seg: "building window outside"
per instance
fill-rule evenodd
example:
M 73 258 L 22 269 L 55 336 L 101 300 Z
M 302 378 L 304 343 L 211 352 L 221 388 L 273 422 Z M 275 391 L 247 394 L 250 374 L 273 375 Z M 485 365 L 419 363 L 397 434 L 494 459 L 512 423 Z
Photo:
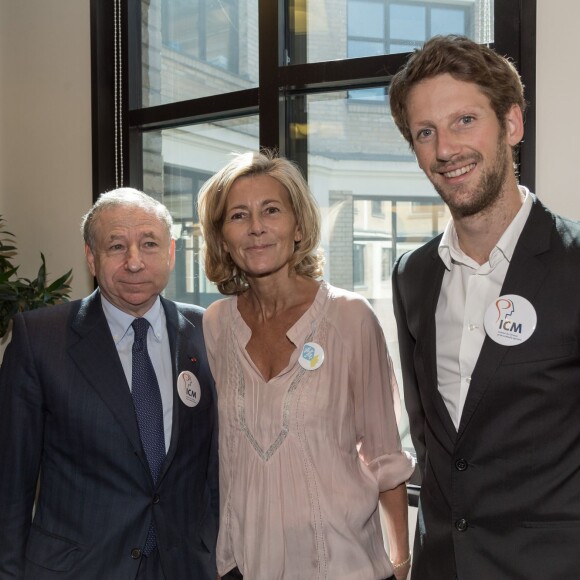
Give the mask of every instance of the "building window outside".
M 427 39 L 438 34 L 452 34 L 473 35 L 473 18 L 474 2 L 453 3 L 439 2 L 421 2 L 398 0 L 348 0 L 348 54 L 350 58 L 405 52 L 409 52 L 418 47 Z
M 348 58 L 355 58 L 386 54 L 409 52 L 418 47 L 427 39 L 438 34 L 457 34 L 473 36 L 473 18 L 474 2 L 457 3 L 380 0 L 348 0 Z M 382 86 L 364 91 L 353 90 L 348 92 L 351 99 L 373 102 L 386 100 L 386 92 Z
M 162 4 L 162 16 L 163 44 L 169 49 L 177 52 L 185 57 L 202 61 L 235 74 L 238 74 L 238 40 L 239 28 L 230 24 L 238 20 L 236 0 L 164 0 Z
M 384 203 L 380 200 L 372 200 L 371 203 L 371 212 L 374 217 L 380 217 L 378 218 L 384 217 L 383 204 Z
M 259 72 L 258 57 L 258 0 L 164 0 L 123 0 L 130 5 L 129 14 L 134 20 L 129 30 L 140 30 L 129 35 L 131 56 L 129 60 L 129 100 L 131 108 L 137 109 L 186 101 L 251 89 L 258 85 Z M 132 63 L 141 63 L 139 72 Z

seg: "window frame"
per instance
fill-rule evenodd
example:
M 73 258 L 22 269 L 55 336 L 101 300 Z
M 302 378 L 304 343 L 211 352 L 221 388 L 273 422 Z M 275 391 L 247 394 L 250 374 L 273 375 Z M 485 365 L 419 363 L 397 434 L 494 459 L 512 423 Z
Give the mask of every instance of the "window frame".
M 297 0 L 258 0 L 259 72 L 258 87 L 219 95 L 149 107 L 140 107 L 141 73 L 140 50 L 141 40 L 141 0 L 91 0 L 92 139 L 93 143 L 93 200 L 102 192 L 126 185 L 143 189 L 143 135 L 146 131 L 167 129 L 197 123 L 211 122 L 249 115 L 260 115 L 260 147 L 273 148 L 295 161 L 308 177 L 308 139 L 291 140 L 289 127 L 294 123 L 306 123 L 304 107 L 294 105 L 313 93 L 387 86 L 390 79 L 406 61 L 409 53 L 405 53 L 319 62 L 305 63 L 306 39 L 290 35 L 292 8 Z M 536 97 L 536 0 L 494 0 L 494 41 L 491 45 L 496 51 L 511 58 L 518 68 L 525 86 L 528 105 L 525 122 L 525 138 L 519 148 L 519 173 L 521 182 L 533 191 L 535 187 Z M 419 486 L 409 484 L 409 504 L 417 506 Z M 121 34 L 116 36 L 114 14 L 119 14 Z M 393 233 L 396 244 L 399 237 L 394 226 Z M 114 61 L 118 62 L 120 73 L 115 70 Z M 118 166 L 121 162 L 123 170 L 119 175 Z
M 259 0 L 259 87 L 226 94 L 142 108 L 129 95 L 138 95 L 140 88 L 141 0 L 91 0 L 91 50 L 93 154 L 93 199 L 97 198 L 100 193 L 122 185 L 142 188 L 142 132 L 253 114 L 260 115 L 260 145 L 278 150 L 294 160 L 307 175 L 307 144 L 303 142 L 298 150 L 290 141 L 288 128 L 292 122 L 304 122 L 288 104 L 289 97 L 323 91 L 384 86 L 407 59 L 408 53 L 299 64 L 285 64 L 292 54 L 296 63 L 305 52 L 304 41 L 291 37 L 289 23 L 282 15 L 290 13 L 294 0 Z M 535 72 L 536 0 L 495 0 L 494 39 L 493 48 L 513 59 L 519 70 L 526 88 L 526 97 L 530 104 L 526 113 L 526 136 L 519 149 L 519 172 L 522 183 L 535 190 Z M 120 9 L 121 39 L 119 52 L 120 70 L 120 98 L 119 129 L 116 134 L 112 119 L 116 118 L 115 99 L 115 30 L 113 15 L 116 9 Z M 122 160 L 124 168 L 120 179 L 115 170 L 115 156 Z

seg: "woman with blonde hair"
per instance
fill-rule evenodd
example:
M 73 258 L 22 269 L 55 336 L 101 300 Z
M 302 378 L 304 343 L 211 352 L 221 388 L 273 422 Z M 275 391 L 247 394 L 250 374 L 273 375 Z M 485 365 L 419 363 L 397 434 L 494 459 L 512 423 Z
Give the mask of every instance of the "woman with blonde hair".
M 228 298 L 210 305 L 204 316 L 204 334 L 218 393 L 220 442 L 220 527 L 218 543 L 218 570 L 224 579 L 244 577 L 248 580 L 302 580 L 336 578 L 357 580 L 406 579 L 410 563 L 405 482 L 413 471 L 412 460 L 401 449 L 395 415 L 398 391 L 383 332 L 368 302 L 357 294 L 341 290 L 321 280 L 323 261 L 319 252 L 320 222 L 318 207 L 298 168 L 286 159 L 264 152 L 238 155 L 204 185 L 199 197 L 199 214 L 205 241 L 205 273 Z M 385 509 L 391 559 L 385 553 L 379 515 L 379 500 Z

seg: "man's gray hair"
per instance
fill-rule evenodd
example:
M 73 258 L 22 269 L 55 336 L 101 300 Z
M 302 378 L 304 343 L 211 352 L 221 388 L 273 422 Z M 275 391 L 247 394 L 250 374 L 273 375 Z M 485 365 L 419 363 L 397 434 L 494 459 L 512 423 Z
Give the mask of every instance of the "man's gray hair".
M 165 225 L 169 238 L 171 239 L 173 222 L 171 214 L 165 205 L 143 192 L 133 188 L 118 188 L 101 194 L 98 199 L 92 207 L 83 217 L 81 223 L 81 230 L 85 243 L 90 247 L 91 251 L 95 251 L 95 224 L 99 216 L 102 212 L 115 207 L 133 207 L 138 208 L 154 215 Z

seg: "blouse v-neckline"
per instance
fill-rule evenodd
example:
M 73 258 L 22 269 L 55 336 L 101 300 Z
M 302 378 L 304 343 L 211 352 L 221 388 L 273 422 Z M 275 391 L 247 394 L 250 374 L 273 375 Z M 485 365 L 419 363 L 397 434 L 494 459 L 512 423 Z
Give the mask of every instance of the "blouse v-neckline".
M 246 349 L 252 335 L 252 331 L 243 318 L 238 308 L 238 295 L 232 301 L 232 313 L 234 329 L 234 336 L 237 336 L 240 348 L 242 354 L 248 362 L 252 370 L 264 384 L 273 384 L 293 370 L 302 348 L 302 342 L 313 332 L 315 323 L 319 314 L 325 303 L 328 296 L 328 286 L 325 281 L 321 281 L 313 302 L 301 316 L 290 328 L 286 334 L 287 338 L 296 346 L 291 355 L 287 366 L 269 380 L 266 381 Z

